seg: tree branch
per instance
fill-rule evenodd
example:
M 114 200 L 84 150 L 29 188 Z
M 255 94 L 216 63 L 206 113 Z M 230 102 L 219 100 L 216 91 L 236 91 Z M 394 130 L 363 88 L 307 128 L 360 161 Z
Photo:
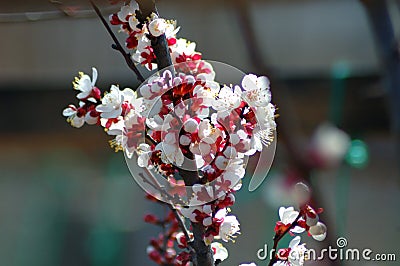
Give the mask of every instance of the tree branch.
M 194 250 L 192 261 L 194 266 L 213 266 L 214 264 L 213 253 L 210 246 L 207 246 L 203 240 L 205 228 L 201 223 L 195 223 L 191 222 L 194 237 L 192 243 L 190 243 Z M 151 45 L 155 54 L 158 70 L 169 69 L 174 74 L 171 57 L 165 34 L 158 37 L 154 37 L 149 34 L 147 37 L 151 40 Z M 137 0 L 139 7 L 139 14 L 136 15 L 141 23 L 145 24 L 152 13 L 159 15 L 158 14 L 154 0 Z M 186 186 L 191 186 L 199 182 L 199 177 L 197 171 L 189 171 L 181 169 L 180 168 L 179 173 L 184 180 Z
M 112 48 L 120 52 L 123 56 L 128 66 L 135 74 L 137 78 L 140 82 L 144 82 L 145 80 L 137 68 L 135 64 L 131 58 L 131 55 L 125 51 L 125 50 L 122 46 L 110 27 L 107 22 L 102 15 L 100 10 L 99 9 L 92 0 L 90 0 L 90 2 L 94 10 L 104 26 L 110 35 L 114 42 L 112 46 Z
M 147 37 L 150 39 L 153 50 L 156 57 L 157 66 L 159 71 L 167 68 L 171 70 L 171 73 L 173 73 L 172 61 L 168 46 L 167 40 L 165 34 L 157 37 L 151 36 L 150 33 Z M 146 24 L 148 19 L 152 13 L 158 15 L 158 14 L 154 0 L 136 0 L 139 5 L 140 14 L 138 14 L 137 18 L 141 23 Z

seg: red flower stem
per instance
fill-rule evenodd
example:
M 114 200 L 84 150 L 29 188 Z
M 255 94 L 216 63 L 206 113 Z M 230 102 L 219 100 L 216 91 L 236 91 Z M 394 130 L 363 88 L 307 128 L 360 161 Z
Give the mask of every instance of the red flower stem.
M 130 54 L 126 52 L 115 35 L 105 19 L 104 18 L 100 10 L 95 4 L 92 0 L 90 0 L 90 2 L 94 10 L 111 37 L 113 39 L 114 43 L 112 46 L 112 48 L 120 52 L 123 56 L 128 66 L 135 74 L 137 78 L 140 82 L 144 82 L 145 80 L 141 73 L 140 73 L 132 59 Z

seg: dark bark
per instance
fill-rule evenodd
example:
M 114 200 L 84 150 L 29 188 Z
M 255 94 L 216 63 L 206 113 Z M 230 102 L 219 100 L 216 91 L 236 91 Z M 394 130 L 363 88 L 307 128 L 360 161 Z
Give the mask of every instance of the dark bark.
M 194 250 L 193 257 L 193 266 L 213 266 L 214 264 L 213 254 L 210 246 L 207 246 L 203 240 L 205 227 L 201 224 L 191 222 L 194 237 L 193 242 L 189 243 Z M 172 62 L 165 34 L 158 37 L 156 37 L 149 35 L 148 37 L 151 41 L 151 43 L 156 59 L 158 70 L 170 69 L 173 74 L 173 69 Z M 141 23 L 146 23 L 148 18 L 153 13 L 158 14 L 154 0 L 137 0 L 139 7 L 139 11 L 138 18 Z M 179 173 L 185 182 L 186 186 L 191 186 L 199 182 L 199 177 L 197 171 L 191 171 L 180 169 Z
M 162 70 L 168 67 L 171 71 L 173 70 L 171 57 L 168 46 L 165 34 L 156 37 L 149 35 L 148 37 L 151 41 L 151 43 L 156 59 L 158 70 Z M 158 14 L 154 0 L 138 0 L 140 11 L 138 18 L 141 23 L 146 23 L 148 17 L 150 17 L 152 13 Z

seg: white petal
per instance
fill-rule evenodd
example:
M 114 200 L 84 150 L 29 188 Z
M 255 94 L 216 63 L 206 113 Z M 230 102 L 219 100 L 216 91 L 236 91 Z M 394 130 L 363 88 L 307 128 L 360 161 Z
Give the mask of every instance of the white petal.
M 182 135 L 180 138 L 180 144 L 186 146 L 190 144 L 191 143 L 191 139 L 187 136 L 186 135 Z
M 298 245 L 299 245 L 300 241 L 301 243 L 301 237 L 299 236 L 297 236 L 291 240 L 289 244 L 289 248 L 293 248 L 292 249 Z
M 76 114 L 76 110 L 73 109 L 69 107 L 65 109 L 64 109 L 62 114 L 64 114 L 62 115 L 68 117 L 75 114 Z
M 85 116 L 85 122 L 90 125 L 93 125 L 97 123 L 98 121 L 98 117 L 94 117 L 90 115 L 90 112 L 88 112 Z
M 245 76 L 242 81 L 242 87 L 246 90 L 252 90 L 257 88 L 256 84 L 257 76 L 253 74 L 249 74 Z
M 206 217 L 203 221 L 203 225 L 206 226 L 210 226 L 212 223 L 212 218 L 210 217 Z
M 98 74 L 97 69 L 94 67 L 92 67 L 92 84 L 91 82 L 92 87 L 95 86 L 96 80 L 97 82 Z
M 177 153 L 176 151 L 175 161 L 177 166 L 182 166 L 182 165 L 184 161 L 184 156 L 180 149 L 178 149 Z
M 175 144 L 176 142 L 176 137 L 174 133 L 170 133 L 166 134 L 166 135 L 164 139 L 164 142 L 168 144 Z
M 197 129 L 199 125 L 195 119 L 190 119 L 186 121 L 184 125 L 184 130 L 189 133 L 194 133 Z
M 76 116 L 71 120 L 71 125 L 74 127 L 79 128 L 83 126 L 84 122 L 84 117 L 80 117 Z
M 224 154 L 223 152 L 224 156 L 231 159 L 236 158 L 237 154 L 236 149 L 234 147 L 228 146 L 224 152 Z
M 257 78 L 257 87 L 264 89 L 265 88 L 269 88 L 270 83 L 269 79 L 265 76 L 261 76 Z
M 326 233 L 327 229 L 326 225 L 320 222 L 319 222 L 315 225 L 310 227 L 309 229 L 309 233 L 312 235 L 321 235 L 325 233 Z
M 318 241 L 322 241 L 325 240 L 327 233 L 325 232 L 324 234 L 318 235 L 312 235 L 313 238 Z

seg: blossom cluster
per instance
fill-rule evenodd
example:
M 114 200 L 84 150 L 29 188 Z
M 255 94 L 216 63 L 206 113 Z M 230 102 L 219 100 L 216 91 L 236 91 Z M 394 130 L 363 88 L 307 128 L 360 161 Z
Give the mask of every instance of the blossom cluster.
M 129 50 L 133 51 L 132 59 L 141 64 L 150 70 L 156 69 L 156 56 L 151 44 L 151 38 L 158 37 L 164 34 L 170 52 L 173 64 L 186 63 L 184 67 L 195 68 L 206 74 L 210 75 L 214 74 L 211 68 L 204 61 L 200 61 L 202 58 L 202 54 L 196 51 L 196 43 L 187 40 L 183 38 L 177 38 L 177 34 L 180 28 L 175 26 L 177 22 L 160 18 L 157 14 L 153 13 L 147 18 L 147 21 L 141 21 L 139 15 L 139 6 L 134 0 L 122 6 L 120 11 L 110 16 L 110 24 L 119 26 L 121 31 L 127 35 L 125 45 Z
M 114 85 L 103 96 L 95 85 L 97 70 L 93 67 L 93 79 L 82 73 L 76 80 L 74 88 L 78 91 L 79 109 L 71 105 L 62 112 L 73 127 L 81 127 L 84 123 L 101 125 L 108 134 L 116 137 L 110 142 L 115 149 L 125 151 L 127 158 L 137 158 L 137 164 L 141 167 L 154 170 L 170 180 L 176 177 L 186 157 L 191 156 L 195 161 L 199 176 L 199 183 L 190 188 L 192 192 L 186 195 L 188 199 L 187 206 L 179 206 L 179 213 L 190 221 L 202 224 L 205 228 L 204 241 L 210 246 L 216 238 L 225 241 L 233 240 L 239 231 L 239 223 L 236 217 L 228 214 L 228 208 L 235 203 L 234 192 L 241 188 L 241 180 L 245 173 L 245 157 L 261 150 L 264 143 L 269 141 L 270 133 L 275 129 L 274 108 L 270 102 L 268 81 L 265 77 L 258 77 L 251 74 L 244 77 L 241 85 L 229 86 L 210 81 L 201 73 L 196 76 L 180 73 L 173 78 L 173 73 L 166 71 L 160 76 L 150 79 L 138 89 L 142 97 L 138 97 L 138 93 L 128 88 L 122 90 Z M 154 115 L 148 115 L 154 109 L 158 110 Z M 176 190 L 172 190 L 167 193 L 176 193 Z M 162 103 L 157 107 L 158 100 Z M 255 134 L 263 131 L 263 134 Z
M 137 3 L 132 1 L 123 5 L 120 11 L 110 16 L 110 24 L 119 26 L 122 32 L 127 33 L 126 46 L 132 53 L 132 60 L 151 70 L 156 67 L 156 55 L 152 45 L 152 39 L 165 36 L 173 64 L 173 68 L 156 72 L 135 90 L 112 85 L 108 91 L 102 92 L 96 85 L 98 74 L 96 68 L 92 68 L 92 77 L 81 72 L 74 82 L 78 102 L 77 106 L 71 104 L 62 112 L 72 126 L 78 128 L 85 124 L 101 126 L 108 135 L 114 136 L 109 145 L 117 151 L 123 151 L 127 159 L 146 171 L 149 176 L 142 176 L 144 182 L 152 186 L 157 191 L 149 196 L 152 200 L 161 200 L 172 206 L 174 211 L 169 212 L 166 218 L 161 219 L 153 215 L 146 215 L 145 221 L 163 227 L 165 232 L 151 241 L 147 251 L 149 257 L 160 265 L 189 265 L 193 255 L 193 228 L 182 228 L 179 219 L 200 225 L 203 229 L 202 240 L 212 251 L 217 265 L 228 257 L 228 252 L 221 242 L 234 241 L 240 231 L 240 223 L 230 209 L 235 203 L 235 192 L 241 188 L 248 157 L 260 152 L 272 142 L 275 129 L 275 107 L 271 101 L 270 83 L 267 77 L 250 74 L 242 76 L 239 84 L 227 84 L 218 82 L 212 64 L 201 59 L 201 53 L 195 51 L 196 43 L 176 37 L 179 30 L 174 21 L 166 20 L 153 13 L 146 19 L 141 18 Z M 326 228 L 318 219 L 318 212 L 304 201 L 300 206 L 300 212 L 290 208 L 280 208 L 281 221 L 275 227 L 276 235 L 306 231 L 318 241 L 325 237 Z M 196 172 L 196 181 L 188 186 L 185 174 L 186 169 Z M 303 249 L 296 237 L 288 249 Z M 157 180 L 167 182 L 162 187 Z

